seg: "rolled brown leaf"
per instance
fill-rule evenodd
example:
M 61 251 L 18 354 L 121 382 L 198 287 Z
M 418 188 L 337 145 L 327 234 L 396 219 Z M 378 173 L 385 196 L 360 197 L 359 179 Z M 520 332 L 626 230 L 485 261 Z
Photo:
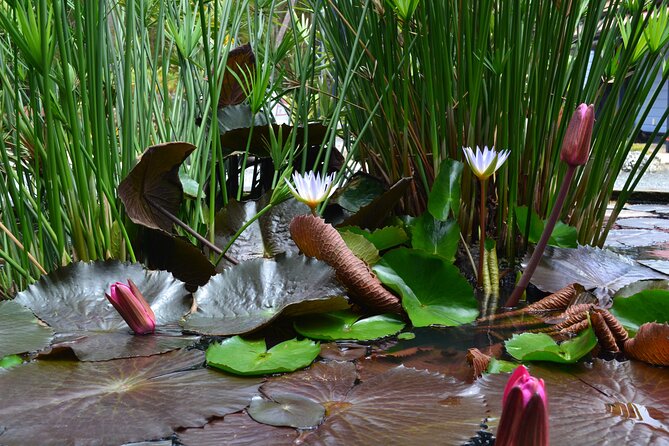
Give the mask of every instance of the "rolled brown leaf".
M 534 303 L 522 308 L 512 311 L 494 314 L 487 317 L 480 318 L 479 322 L 520 315 L 525 314 L 539 315 L 555 311 L 563 311 L 568 308 L 569 304 L 583 291 L 583 287 L 578 284 L 571 284 L 564 288 L 553 293 Z
M 624 350 L 626 355 L 631 358 L 655 365 L 669 366 L 669 325 L 665 324 L 653 323 L 643 324 L 639 329 L 635 337 L 626 341 L 624 345 Z
M 339 233 L 332 225 L 328 224 L 321 218 L 309 214 L 297 216 L 292 220 L 289 228 L 291 236 L 300 250 L 309 257 L 314 257 L 327 263 L 335 269 L 338 278 L 348 289 L 352 300 L 361 305 L 378 311 L 402 314 L 403 310 L 399 298 L 386 289 L 363 261 L 356 257 L 348 247 Z
M 603 350 L 613 353 L 617 353 L 620 351 L 616 341 L 606 321 L 603 316 L 601 310 L 595 310 L 590 313 L 592 326 L 599 343 Z
M 487 370 L 491 359 L 491 356 L 486 355 L 476 348 L 470 348 L 468 350 L 466 358 L 469 365 L 472 369 L 474 379 L 481 377 L 483 373 Z
M 624 344 L 630 338 L 627 332 L 620 322 L 608 310 L 600 309 L 598 311 L 606 323 L 617 343 L 620 349 L 623 350 Z

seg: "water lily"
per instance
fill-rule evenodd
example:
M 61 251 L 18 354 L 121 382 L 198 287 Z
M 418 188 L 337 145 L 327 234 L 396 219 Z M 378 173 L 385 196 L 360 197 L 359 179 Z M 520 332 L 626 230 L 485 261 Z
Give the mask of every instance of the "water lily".
M 496 446 L 544 446 L 549 444 L 549 429 L 547 396 L 543 380 L 533 377 L 525 367 L 521 365 L 514 372 L 507 383 L 503 394 L 502 413 L 497 431 Z
M 128 279 L 128 284 L 117 282 L 111 285 L 110 294 L 105 294 L 107 298 L 110 302 L 123 318 L 134 333 L 142 335 L 155 332 L 155 315 L 151 308 L 141 293 L 132 280 Z
M 502 166 L 510 154 L 510 150 L 503 150 L 498 152 L 493 148 L 489 149 L 486 145 L 482 151 L 477 145 L 475 153 L 470 147 L 463 147 L 463 151 L 467 162 L 475 175 L 481 180 L 485 180 L 488 178 Z
M 503 150 L 498 152 L 485 146 L 482 152 L 478 145 L 475 152 L 469 147 L 463 147 L 463 151 L 468 164 L 475 176 L 479 177 L 480 185 L 480 213 L 479 217 L 480 223 L 479 252 L 479 263 L 477 273 L 477 282 L 478 286 L 484 285 L 483 281 L 484 269 L 486 226 L 486 183 L 488 178 L 501 167 L 510 155 L 510 150 Z M 488 289 L 483 289 L 488 295 L 492 290 Z
M 293 178 L 294 186 L 287 182 L 286 183 L 290 190 L 297 200 L 307 204 L 311 209 L 314 214 L 317 206 L 329 197 L 336 189 L 334 184 L 335 172 L 323 177 L 318 173 L 311 171 L 304 174 L 294 173 Z

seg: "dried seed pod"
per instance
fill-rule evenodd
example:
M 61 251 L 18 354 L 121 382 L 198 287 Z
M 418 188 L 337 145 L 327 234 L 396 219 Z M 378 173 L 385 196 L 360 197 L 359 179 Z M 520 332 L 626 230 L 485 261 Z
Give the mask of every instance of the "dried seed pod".
M 606 322 L 606 323 L 617 343 L 620 349 L 622 350 L 625 343 L 629 338 L 629 336 L 627 332 L 620 322 L 609 311 L 604 309 L 597 310 Z
M 483 353 L 476 348 L 469 348 L 467 354 L 466 359 L 472 371 L 474 379 L 481 377 L 482 373 L 486 371 L 490 362 L 491 357 Z
M 517 310 L 502 313 L 494 314 L 484 318 L 480 318 L 479 321 L 493 320 L 506 317 L 510 317 L 524 314 L 528 314 L 538 315 L 555 311 L 564 311 L 569 305 L 571 301 L 577 297 L 579 293 L 583 291 L 583 287 L 578 284 L 572 284 L 552 294 L 545 297 L 539 301 Z
M 356 257 L 346 244 L 336 229 L 322 219 L 312 215 L 299 215 L 292 220 L 289 228 L 291 236 L 301 251 L 306 255 L 326 262 L 334 268 L 338 278 L 347 288 L 351 294 L 352 299 L 363 306 L 384 312 L 403 313 L 400 299 L 385 288 L 364 262 Z
M 613 353 L 617 353 L 620 351 L 616 341 L 606 321 L 602 315 L 600 310 L 595 310 L 590 313 L 591 319 L 592 327 L 603 350 Z
M 568 317 L 570 317 L 573 315 L 581 315 L 585 313 L 589 313 L 595 306 L 592 304 L 579 304 L 571 306 L 565 311 L 564 315 Z
M 631 358 L 655 365 L 669 366 L 669 325 L 656 323 L 646 323 L 640 327 L 635 337 L 626 341 L 624 345 L 624 350 L 626 355 Z
M 586 318 L 578 322 L 564 328 L 557 333 L 558 340 L 566 339 L 570 338 L 584 330 L 588 328 L 589 322 L 587 318 Z

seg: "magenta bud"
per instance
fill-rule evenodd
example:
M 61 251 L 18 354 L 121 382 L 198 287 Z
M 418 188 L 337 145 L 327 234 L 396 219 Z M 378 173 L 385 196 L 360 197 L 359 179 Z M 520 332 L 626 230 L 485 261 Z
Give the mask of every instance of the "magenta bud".
M 594 123 L 594 105 L 580 104 L 574 113 L 568 125 L 563 142 L 560 156 L 561 160 L 572 166 L 584 165 L 588 159 L 590 151 L 591 140 Z
M 524 366 L 520 366 L 514 372 L 507 383 L 504 392 L 502 413 L 497 432 L 495 446 L 547 446 L 549 442 L 549 430 L 547 397 L 543 380 L 532 377 Z
M 106 297 L 126 322 L 133 332 L 140 335 L 153 333 L 155 330 L 155 314 L 135 284 L 128 278 L 128 285 L 120 282 L 117 282 L 111 286 L 111 295 L 106 294 Z

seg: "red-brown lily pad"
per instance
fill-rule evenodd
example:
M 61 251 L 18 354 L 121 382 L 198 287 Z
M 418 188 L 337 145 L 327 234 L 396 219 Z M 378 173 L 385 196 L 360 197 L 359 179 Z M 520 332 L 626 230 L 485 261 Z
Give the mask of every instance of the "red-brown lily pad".
M 50 445 L 77 444 L 97 445 L 118 444 L 164 438 L 178 428 L 203 426 L 209 419 L 238 411 L 245 407 L 258 389 L 259 379 L 231 377 L 203 367 L 204 355 L 200 350 L 186 351 L 181 350 L 157 356 L 89 363 L 66 361 L 37 361 L 10 369 L 0 375 L 0 419 L 6 430 L 0 436 L 0 444 L 12 446 L 29 444 Z
M 201 428 L 189 428 L 178 434 L 180 442 L 185 446 L 258 446 L 262 445 L 283 446 L 291 446 L 298 437 L 297 431 L 291 428 L 270 426 L 256 422 L 245 413 L 236 413 L 213 421 Z
M 595 360 L 592 365 L 583 364 L 570 366 L 558 366 L 544 367 L 533 365 L 530 370 L 533 376 L 544 379 L 547 393 L 550 418 L 550 444 L 591 445 L 605 439 L 607 444 L 668 445 L 669 441 L 669 374 L 665 368 L 659 368 L 633 361 L 624 362 Z M 485 395 L 490 408 L 491 420 L 498 419 L 501 412 L 501 400 L 509 374 L 486 375 L 477 382 Z
M 15 301 L 28 307 L 42 320 L 55 330 L 59 338 L 82 360 L 104 360 L 123 357 L 130 357 L 161 353 L 190 345 L 196 341 L 197 337 L 183 337 L 180 331 L 172 328 L 191 307 L 192 299 L 183 282 L 177 280 L 167 271 L 148 271 L 138 264 L 121 263 L 117 261 L 88 263 L 77 262 L 58 269 L 45 276 L 16 296 Z M 132 333 L 126 323 L 105 297 L 114 282 L 127 282 L 128 278 L 134 282 L 152 308 L 158 329 L 156 335 L 137 336 Z
M 441 374 L 407 368 L 400 366 L 355 385 L 356 375 L 353 363 L 332 363 L 315 365 L 309 370 L 270 380 L 261 389 L 268 396 L 293 393 L 321 403 L 326 409 L 325 421 L 319 427 L 303 436 L 304 444 L 350 444 L 361 445 L 374 444 L 395 445 L 418 444 L 461 444 L 474 435 L 485 415 L 482 396 L 468 390 L 468 386 Z

